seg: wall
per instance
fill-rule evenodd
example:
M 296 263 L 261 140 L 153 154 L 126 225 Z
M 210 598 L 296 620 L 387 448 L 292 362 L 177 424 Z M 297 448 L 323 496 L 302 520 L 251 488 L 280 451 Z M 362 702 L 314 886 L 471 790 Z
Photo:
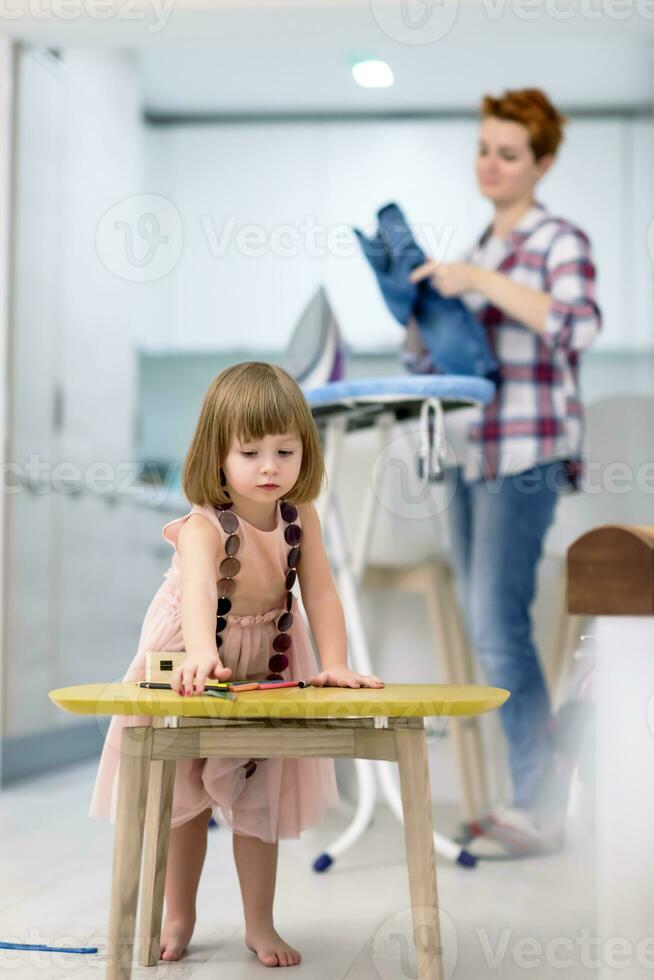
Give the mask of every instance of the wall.
M 397 345 L 399 329 L 386 310 L 375 283 L 348 230 L 350 225 L 373 227 L 376 209 L 390 200 L 398 200 L 428 252 L 454 261 L 486 224 L 490 211 L 477 192 L 472 169 L 478 126 L 471 120 L 455 121 L 400 121 L 306 124 L 243 124 L 148 127 L 146 146 L 151 191 L 170 199 L 182 218 L 184 241 L 179 262 L 169 275 L 149 288 L 161 345 L 195 350 L 242 347 L 284 348 L 298 312 L 320 281 L 325 283 L 348 342 L 360 350 Z M 652 348 L 652 257 L 647 246 L 647 231 L 654 214 L 652 167 L 654 124 L 646 119 L 617 118 L 572 119 L 557 164 L 539 186 L 539 198 L 553 211 L 577 223 L 591 235 L 599 272 L 599 295 L 607 323 L 597 350 Z

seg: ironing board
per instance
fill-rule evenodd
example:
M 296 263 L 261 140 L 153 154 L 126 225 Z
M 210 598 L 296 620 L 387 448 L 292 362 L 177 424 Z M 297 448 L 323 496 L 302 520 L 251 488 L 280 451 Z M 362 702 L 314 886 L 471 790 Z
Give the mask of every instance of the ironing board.
M 235 700 L 221 700 L 207 696 L 181 697 L 172 691 L 150 690 L 125 682 L 80 685 L 51 691 L 49 697 L 60 709 L 77 714 L 150 716 L 151 724 L 124 727 L 122 735 L 117 801 L 106 980 L 130 980 L 138 901 L 140 892 L 139 963 L 143 966 L 158 966 L 176 760 L 187 758 L 232 758 L 337 757 L 375 759 L 397 764 L 399 770 L 416 964 L 418 980 L 444 980 L 428 763 L 423 718 L 427 715 L 473 715 L 498 709 L 510 695 L 505 690 L 479 685 L 390 684 L 382 689 L 314 687 L 238 693 Z
M 442 479 L 445 450 L 444 413 L 458 407 L 489 403 L 493 397 L 496 385 L 484 378 L 448 375 L 418 375 L 340 380 L 303 390 L 323 438 L 327 489 L 316 503 L 345 613 L 352 666 L 359 673 L 372 674 L 374 669 L 363 625 L 358 592 L 370 547 L 378 500 L 371 479 L 364 494 L 352 556 L 347 554 L 340 508 L 335 488 L 347 433 L 361 428 L 376 427 L 381 449 L 390 441 L 392 427 L 398 422 L 420 417 L 419 445 L 417 451 L 418 469 L 423 480 L 434 483 Z M 401 799 L 389 763 L 381 761 L 374 768 L 368 760 L 356 759 L 355 764 L 358 787 L 358 806 L 349 828 L 312 864 L 316 871 L 326 871 L 338 856 L 355 843 L 370 823 L 376 799 L 375 771 L 378 775 L 382 793 L 396 817 L 402 819 Z M 469 852 L 439 833 L 434 833 L 434 844 L 439 853 L 465 867 L 474 867 L 477 861 Z

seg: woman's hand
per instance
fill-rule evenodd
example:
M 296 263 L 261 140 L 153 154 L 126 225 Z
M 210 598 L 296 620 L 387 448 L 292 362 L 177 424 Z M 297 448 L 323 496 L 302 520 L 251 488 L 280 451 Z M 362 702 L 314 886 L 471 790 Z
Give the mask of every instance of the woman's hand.
M 444 263 L 431 260 L 416 267 L 408 277 L 411 282 L 416 283 L 430 276 L 433 285 L 443 296 L 448 297 L 456 296 L 464 292 L 479 289 L 479 268 L 469 263 L 462 262 Z
M 345 666 L 336 666 L 322 671 L 317 675 L 309 679 L 309 683 L 315 686 L 328 686 L 351 687 L 355 688 L 364 687 L 377 688 L 384 687 L 384 682 L 374 675 L 362 675 L 354 672 Z
M 204 656 L 188 656 L 177 669 L 173 671 L 171 678 L 171 689 L 182 695 L 193 695 L 195 686 L 195 693 L 203 694 L 206 679 L 215 679 L 221 681 L 228 681 L 233 671 L 225 667 L 217 656 L 208 655 Z

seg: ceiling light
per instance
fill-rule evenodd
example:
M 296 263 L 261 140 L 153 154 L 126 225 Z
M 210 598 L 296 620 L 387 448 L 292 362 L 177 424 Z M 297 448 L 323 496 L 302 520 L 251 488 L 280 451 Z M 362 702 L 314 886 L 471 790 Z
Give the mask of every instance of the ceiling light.
M 371 59 L 367 59 L 356 63 L 352 68 L 352 73 L 356 82 L 362 87 L 371 88 L 382 88 L 392 86 L 394 81 L 393 74 L 388 64 L 383 61 Z

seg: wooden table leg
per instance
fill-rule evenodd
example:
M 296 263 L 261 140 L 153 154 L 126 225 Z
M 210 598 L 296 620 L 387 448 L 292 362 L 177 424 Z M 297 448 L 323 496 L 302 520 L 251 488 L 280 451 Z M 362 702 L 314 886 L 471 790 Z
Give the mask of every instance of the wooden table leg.
M 467 821 L 479 819 L 487 816 L 490 810 L 490 799 L 485 759 L 482 741 L 480 721 L 478 716 L 453 719 L 455 727 L 459 729 L 465 763 L 465 777 L 470 804 L 466 816 Z M 441 594 L 450 598 L 443 606 L 450 655 L 457 668 L 450 682 L 463 685 L 474 684 L 476 680 L 472 654 L 465 627 L 463 613 L 459 605 L 454 579 L 454 573 L 450 568 L 444 571 Z
M 108 948 L 107 980 L 130 980 L 142 855 L 143 836 L 153 741 L 152 726 L 125 727 L 122 736 L 115 832 Z
M 400 779 L 415 948 L 418 980 L 444 980 L 438 905 L 431 797 L 426 738 L 422 719 L 408 719 L 409 727 L 395 729 L 395 737 Z
M 145 828 L 143 872 L 141 895 L 139 965 L 152 966 L 158 964 L 160 959 L 160 942 L 170 830 L 176 760 L 155 760 L 151 763 Z

